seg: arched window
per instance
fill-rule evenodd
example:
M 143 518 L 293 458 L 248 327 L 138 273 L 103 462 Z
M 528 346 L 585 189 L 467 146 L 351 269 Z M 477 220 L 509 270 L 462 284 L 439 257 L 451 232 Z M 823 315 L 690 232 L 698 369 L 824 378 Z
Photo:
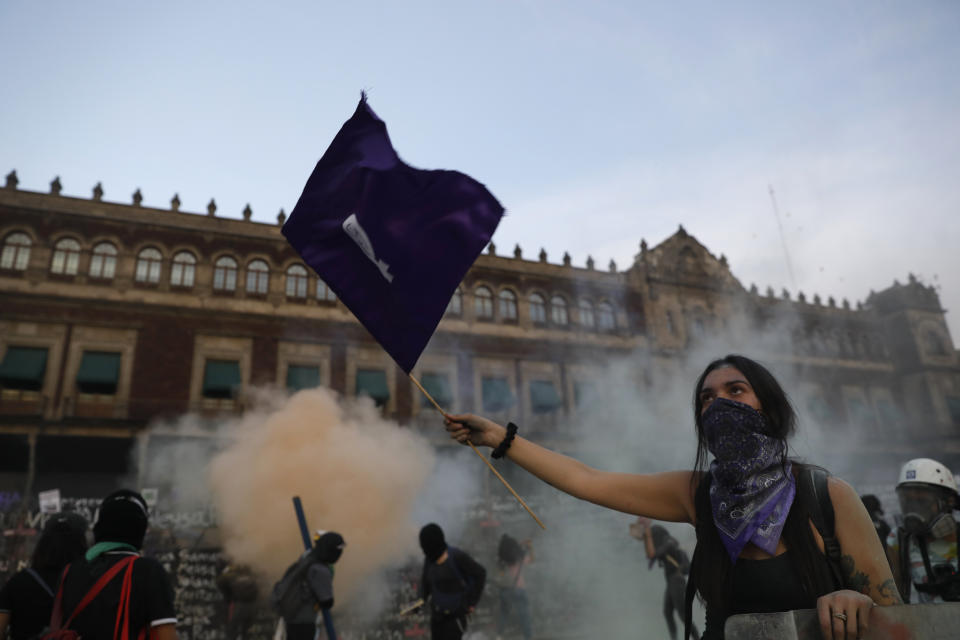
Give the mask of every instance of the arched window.
M 70 275 L 76 275 L 78 272 L 80 252 L 80 246 L 79 242 L 71 238 L 65 238 L 60 240 L 55 244 L 54 251 L 51 263 L 51 272 L 55 274 Z
M 550 301 L 551 305 L 551 320 L 554 325 L 565 326 L 569 323 L 567 304 L 564 298 L 560 296 L 553 296 Z
M 181 251 L 174 256 L 172 261 L 170 281 L 171 286 L 183 287 L 188 288 L 193 287 L 195 278 L 196 260 L 193 254 L 187 251 Z
M 475 304 L 475 313 L 477 318 L 484 319 L 493 319 L 493 298 L 491 290 L 484 286 L 478 286 L 474 292 Z
M 533 293 L 529 295 L 528 300 L 530 307 L 530 313 L 531 321 L 536 324 L 546 324 L 546 305 L 543 296 L 537 293 Z
M 140 251 L 137 258 L 135 273 L 135 281 L 143 283 L 155 283 L 159 282 L 162 262 L 162 254 L 155 248 L 149 247 Z
M 594 308 L 591 302 L 582 299 L 579 303 L 579 322 L 582 327 L 592 329 L 595 327 L 595 319 Z
M 604 331 L 613 331 L 616 327 L 616 323 L 613 305 L 606 302 L 601 302 L 597 307 L 597 325 L 599 330 Z
M 15 232 L 6 237 L 0 257 L 0 268 L 4 269 L 20 271 L 26 270 L 28 264 L 32 242 L 30 237 L 26 234 L 21 232 Z
M 216 260 L 214 272 L 214 290 L 223 291 L 235 291 L 236 287 L 238 264 L 232 257 L 226 256 L 222 256 Z
M 458 286 L 450 300 L 445 313 L 452 315 L 462 315 L 462 289 Z
M 301 265 L 296 264 L 290 266 L 286 271 L 286 296 L 290 298 L 305 298 L 307 290 L 307 271 L 305 267 Z
M 334 302 L 337 298 L 335 294 L 332 290 L 323 280 L 318 278 L 317 283 L 317 299 L 321 301 Z
M 499 316 L 501 320 L 510 321 L 515 321 L 517 318 L 517 299 L 516 295 L 512 290 L 504 289 L 498 293 L 499 303 Z
M 106 242 L 101 242 L 94 246 L 92 252 L 89 273 L 90 277 L 104 279 L 112 279 L 115 275 L 118 250 L 112 243 Z
M 268 292 L 269 284 L 269 266 L 265 261 L 258 259 L 251 262 L 247 267 L 246 292 L 250 294 L 264 295 Z

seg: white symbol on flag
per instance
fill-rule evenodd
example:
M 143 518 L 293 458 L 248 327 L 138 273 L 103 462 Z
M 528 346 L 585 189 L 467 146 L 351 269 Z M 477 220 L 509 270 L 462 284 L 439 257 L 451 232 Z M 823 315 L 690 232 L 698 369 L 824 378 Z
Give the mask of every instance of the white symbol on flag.
M 367 257 L 378 269 L 382 275 L 388 282 L 392 282 L 394 276 L 389 273 L 389 265 L 382 260 L 377 259 L 371 242 L 366 233 L 359 223 L 355 214 L 351 214 L 342 224 L 344 230 L 350 238 L 354 241 Z

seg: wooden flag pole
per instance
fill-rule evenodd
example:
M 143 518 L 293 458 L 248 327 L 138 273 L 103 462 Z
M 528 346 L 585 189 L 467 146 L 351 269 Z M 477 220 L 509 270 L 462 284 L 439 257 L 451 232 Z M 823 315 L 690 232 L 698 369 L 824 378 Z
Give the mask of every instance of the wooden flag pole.
M 544 524 L 533 512 L 524 501 L 483 454 L 477 449 L 473 443 L 468 440 L 467 443 L 470 447 L 484 462 L 492 472 L 504 485 L 542 529 L 546 529 Z M 449 419 L 450 415 L 443 409 L 439 405 L 414 376 L 410 373 L 408 374 L 410 378 L 416 386 L 432 404 L 444 417 Z

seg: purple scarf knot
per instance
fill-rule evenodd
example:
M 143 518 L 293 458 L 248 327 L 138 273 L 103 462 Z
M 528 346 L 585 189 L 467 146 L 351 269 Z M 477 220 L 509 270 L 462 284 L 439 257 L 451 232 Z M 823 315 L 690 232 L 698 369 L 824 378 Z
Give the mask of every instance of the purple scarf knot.
M 781 464 L 785 446 L 782 440 L 765 435 L 767 428 L 766 419 L 760 412 L 745 404 L 723 398 L 713 400 L 702 416 L 701 423 L 709 451 L 715 456 L 709 471 L 712 477 L 710 496 L 714 522 L 733 564 L 747 543 L 751 542 L 771 555 L 775 554 L 785 522 L 796 493 L 796 483 L 791 471 L 791 463 Z

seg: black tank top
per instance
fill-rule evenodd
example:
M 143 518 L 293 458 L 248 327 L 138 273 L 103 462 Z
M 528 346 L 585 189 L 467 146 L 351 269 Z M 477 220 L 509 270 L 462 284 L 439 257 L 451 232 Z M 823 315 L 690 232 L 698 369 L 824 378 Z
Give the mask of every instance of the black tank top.
M 816 607 L 816 598 L 809 596 L 803 588 L 789 556 L 792 551 L 788 550 L 782 554 L 771 558 L 758 560 L 739 558 L 732 568 L 731 583 L 731 608 L 729 612 L 707 610 L 704 640 L 718 640 L 723 638 L 723 629 L 727 616 L 743 613 L 769 613 L 812 608 Z

